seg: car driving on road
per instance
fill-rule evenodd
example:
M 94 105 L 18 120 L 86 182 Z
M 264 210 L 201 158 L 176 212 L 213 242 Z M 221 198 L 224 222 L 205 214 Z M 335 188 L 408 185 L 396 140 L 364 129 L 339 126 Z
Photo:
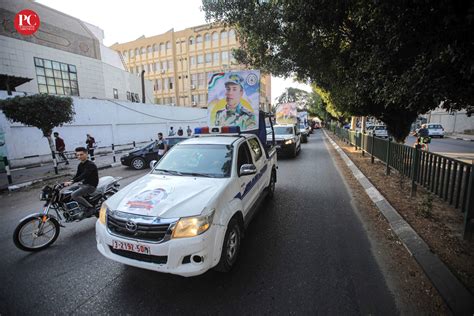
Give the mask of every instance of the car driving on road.
M 274 131 L 277 151 L 280 154 L 288 155 L 294 158 L 297 156 L 301 149 L 301 145 L 300 134 L 299 130 L 296 125 L 290 124 L 286 124 L 284 125 L 276 125 L 273 127 Z M 267 131 L 267 142 L 271 140 L 270 136 Z
M 222 271 L 229 271 L 236 261 L 240 248 L 243 231 L 265 196 L 273 197 L 277 176 L 276 153 L 274 148 L 266 150 L 257 136 L 249 134 L 202 136 L 186 140 L 178 144 L 161 159 L 150 173 L 127 186 L 103 204 L 96 226 L 97 249 L 107 258 L 129 265 L 141 268 L 184 276 L 192 276 L 201 274 L 212 268 Z

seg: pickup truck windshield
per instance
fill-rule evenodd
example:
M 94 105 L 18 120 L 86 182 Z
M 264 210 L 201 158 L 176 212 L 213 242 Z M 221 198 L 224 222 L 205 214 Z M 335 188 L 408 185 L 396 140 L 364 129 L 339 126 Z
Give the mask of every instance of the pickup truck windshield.
M 284 127 L 280 126 L 278 127 L 274 127 L 275 136 L 276 135 L 292 135 L 293 133 L 293 128 L 291 127 Z
M 196 145 L 198 144 L 189 145 L 183 144 L 175 147 L 160 160 L 153 172 L 156 174 L 167 174 L 187 176 L 222 178 L 229 177 L 231 172 L 232 160 L 232 151 L 229 145 Z

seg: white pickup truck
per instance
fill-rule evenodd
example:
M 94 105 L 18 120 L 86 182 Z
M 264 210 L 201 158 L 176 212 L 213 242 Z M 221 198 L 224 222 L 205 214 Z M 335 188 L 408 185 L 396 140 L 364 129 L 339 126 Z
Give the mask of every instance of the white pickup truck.
M 186 140 L 173 147 L 155 166 L 151 172 L 122 189 L 103 204 L 96 226 L 97 249 L 107 258 L 129 265 L 141 268 L 184 276 L 192 276 L 201 274 L 212 268 L 221 271 L 229 271 L 234 264 L 240 249 L 243 232 L 264 197 L 273 198 L 277 176 L 277 160 L 274 148 L 266 149 L 257 136 L 250 134 L 211 135 Z

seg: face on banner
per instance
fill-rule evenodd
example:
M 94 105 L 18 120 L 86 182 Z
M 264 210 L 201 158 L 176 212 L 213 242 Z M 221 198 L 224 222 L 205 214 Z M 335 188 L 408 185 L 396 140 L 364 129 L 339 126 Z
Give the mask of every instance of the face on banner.
M 239 71 L 223 73 L 210 73 L 208 79 L 208 108 L 209 126 L 239 126 L 241 131 L 245 131 L 258 129 L 258 119 L 260 91 L 260 72 L 253 70 L 247 70 L 245 71 Z
M 296 103 L 282 103 L 277 106 L 276 113 L 276 122 L 279 124 L 293 124 L 297 123 L 297 110 Z

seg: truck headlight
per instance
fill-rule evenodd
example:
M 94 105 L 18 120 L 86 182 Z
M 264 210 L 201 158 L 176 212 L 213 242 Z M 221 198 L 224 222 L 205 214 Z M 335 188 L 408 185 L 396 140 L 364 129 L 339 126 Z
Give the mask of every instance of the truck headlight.
M 107 204 L 104 201 L 101 206 L 99 216 L 99 222 L 104 225 L 106 224 L 106 215 L 108 208 Z
M 291 139 L 287 140 L 283 143 L 287 145 L 294 143 L 293 142 L 293 140 Z
M 172 238 L 179 238 L 194 237 L 199 235 L 203 233 L 209 229 L 212 223 L 213 218 L 215 209 L 213 209 L 198 216 L 180 218 L 174 229 L 172 234 Z

